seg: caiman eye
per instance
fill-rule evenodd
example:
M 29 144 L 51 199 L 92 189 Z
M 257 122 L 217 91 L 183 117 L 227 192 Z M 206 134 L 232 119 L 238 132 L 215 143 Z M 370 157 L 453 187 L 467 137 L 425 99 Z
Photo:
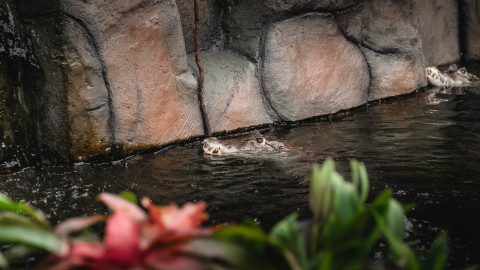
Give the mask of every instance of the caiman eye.
M 466 73 L 465 69 L 460 69 L 460 71 L 463 75 L 464 74 Z
M 265 142 L 265 139 L 260 137 L 255 139 L 257 143 L 262 144 Z
M 218 149 L 217 148 L 213 150 L 212 153 L 217 154 L 218 153 Z

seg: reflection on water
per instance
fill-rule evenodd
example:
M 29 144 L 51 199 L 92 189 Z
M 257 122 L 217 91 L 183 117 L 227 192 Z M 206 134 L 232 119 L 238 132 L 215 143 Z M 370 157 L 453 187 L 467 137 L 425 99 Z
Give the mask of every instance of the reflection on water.
M 294 127 L 282 127 L 266 130 L 267 135 L 274 136 L 300 149 L 306 149 L 309 153 L 284 156 L 246 158 L 224 157 L 213 158 L 202 154 L 200 142 L 174 148 L 154 154 L 107 165 L 78 165 L 74 167 L 31 168 L 6 176 L 0 176 L 0 190 L 14 198 L 28 202 L 44 210 L 54 220 L 60 220 L 77 215 L 104 212 L 104 208 L 92 199 L 102 191 L 116 192 L 131 190 L 142 196 L 149 196 L 157 203 L 163 204 L 202 200 L 208 203 L 212 223 L 239 221 L 248 216 L 267 227 L 293 211 L 299 211 L 302 216 L 308 216 L 308 181 L 311 164 L 323 162 L 327 157 L 334 157 L 341 173 L 348 174 L 349 160 L 355 158 L 365 162 L 371 178 L 373 196 L 386 187 L 392 188 L 396 198 L 404 202 L 417 202 L 414 210 L 410 212 L 408 223 L 408 240 L 418 248 L 426 248 L 441 229 L 448 229 L 451 247 L 450 266 L 457 267 L 475 263 L 480 254 L 480 206 L 480 93 L 480 87 L 450 90 L 428 89 L 409 98 L 373 106 L 337 122 L 313 122 L 301 123 Z

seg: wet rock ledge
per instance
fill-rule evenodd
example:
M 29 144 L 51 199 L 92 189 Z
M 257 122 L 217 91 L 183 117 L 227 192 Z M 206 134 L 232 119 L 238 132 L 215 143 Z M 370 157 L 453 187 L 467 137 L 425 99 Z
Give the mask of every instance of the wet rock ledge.
M 104 156 L 125 155 L 136 151 L 155 148 L 176 141 L 204 135 L 198 95 L 197 69 L 194 60 L 193 19 L 193 0 L 2 0 L 0 4 L 0 144 L 0 159 L 5 167 L 78 161 Z M 411 92 L 425 85 L 424 66 L 445 64 L 461 60 L 480 60 L 480 11 L 475 0 L 368 0 L 315 1 L 311 0 L 201 0 L 202 61 L 205 68 L 205 91 L 207 119 L 213 132 L 223 131 L 281 121 L 293 121 L 332 113 L 361 105 L 369 101 Z

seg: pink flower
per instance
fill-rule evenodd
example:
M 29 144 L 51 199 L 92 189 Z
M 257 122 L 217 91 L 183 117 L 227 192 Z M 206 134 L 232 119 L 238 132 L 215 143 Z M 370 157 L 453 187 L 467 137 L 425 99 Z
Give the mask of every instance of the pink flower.
M 139 207 L 113 194 L 104 193 L 99 196 L 100 200 L 114 211 L 106 220 L 105 234 L 102 243 L 96 242 L 73 242 L 70 246 L 69 253 L 64 257 L 60 257 L 48 262 L 49 269 L 59 270 L 80 267 L 97 270 L 138 269 L 199 269 L 199 262 L 178 252 L 180 246 L 194 237 L 203 237 L 211 234 L 211 230 L 201 228 L 201 224 L 209 217 L 204 213 L 207 204 L 203 202 L 194 204 L 189 202 L 180 208 L 176 206 L 159 207 L 152 204 L 149 199 L 145 198 L 141 202 L 149 210 L 149 216 Z M 79 221 L 70 222 L 69 227 L 76 228 L 81 226 Z
M 181 208 L 175 205 L 160 207 L 153 205 L 147 197 L 142 200 L 142 205 L 148 209 L 151 220 L 153 224 L 153 228 L 149 228 L 147 238 L 151 237 L 148 242 L 166 243 L 188 239 L 194 237 L 203 236 L 207 236 L 211 234 L 211 230 L 207 229 L 202 229 L 201 224 L 209 218 L 204 212 L 206 208 L 206 202 L 192 203 L 187 203 Z

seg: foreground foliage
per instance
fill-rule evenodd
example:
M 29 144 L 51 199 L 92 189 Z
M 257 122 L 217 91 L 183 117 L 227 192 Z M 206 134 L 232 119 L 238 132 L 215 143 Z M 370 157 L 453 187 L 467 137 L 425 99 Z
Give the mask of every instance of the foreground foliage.
M 0 242 L 11 244 L 0 256 L 0 268 L 7 269 L 9 260 L 15 260 L 36 250 L 42 250 L 51 254 L 38 266 L 43 269 L 139 269 L 305 269 L 378 269 L 384 267 L 402 269 L 444 269 L 446 257 L 446 240 L 444 235 L 440 235 L 433 247 L 423 260 L 403 241 L 405 212 L 403 206 L 393 198 L 390 190 L 386 190 L 367 205 L 369 187 L 368 178 L 364 165 L 355 161 L 351 161 L 352 181 L 347 181 L 336 171 L 333 160 L 327 160 L 324 164 L 313 168 L 310 199 L 312 220 L 299 222 L 297 213 L 292 214 L 281 221 L 268 233 L 253 222 L 216 228 L 202 228 L 200 224 L 207 219 L 205 203 L 185 204 L 181 208 L 174 206 L 158 207 L 147 198 L 142 199 L 141 204 L 147 211 L 138 206 L 136 197 L 129 193 L 118 195 L 103 193 L 98 198 L 113 211 L 109 216 L 94 216 L 70 219 L 54 227 L 50 225 L 42 212 L 22 203 L 15 202 L 4 196 L 0 196 Z M 381 238 L 387 243 L 391 259 L 375 266 L 369 259 L 372 248 Z M 102 240 L 97 235 L 77 233 L 84 231 L 93 224 L 105 221 L 105 233 Z

